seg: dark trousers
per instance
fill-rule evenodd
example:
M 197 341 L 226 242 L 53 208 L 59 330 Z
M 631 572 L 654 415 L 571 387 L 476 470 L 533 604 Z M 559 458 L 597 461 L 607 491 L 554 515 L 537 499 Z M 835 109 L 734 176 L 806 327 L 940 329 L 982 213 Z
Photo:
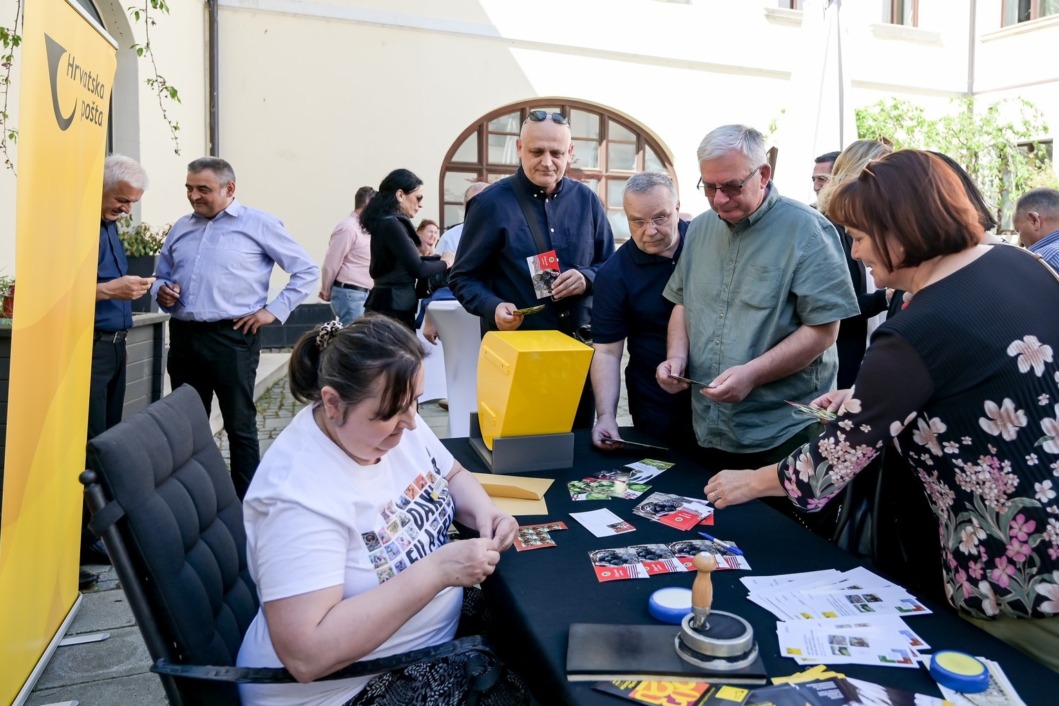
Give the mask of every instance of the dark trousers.
M 91 439 L 117 424 L 121 421 L 126 387 L 126 341 L 115 342 L 111 340 L 93 340 L 87 437 Z
M 126 388 L 126 343 L 124 339 L 117 342 L 112 339 L 97 339 L 93 340 L 88 415 L 87 436 L 89 440 L 121 422 Z M 90 514 L 86 504 L 82 513 L 82 548 L 86 547 L 97 539 L 86 529 Z
M 393 319 L 403 324 L 414 333 L 416 330 L 416 312 L 412 311 L 400 311 L 391 309 L 375 308 L 367 306 L 366 311 L 378 313 Z
M 167 366 L 173 390 L 184 384 L 191 384 L 200 395 L 207 413 L 211 410 L 212 395 L 216 394 L 229 441 L 231 473 L 237 496 L 243 498 L 260 459 L 254 387 L 260 355 L 260 334 L 246 334 L 235 329 L 232 320 L 212 322 L 190 322 L 170 319 L 171 340 Z

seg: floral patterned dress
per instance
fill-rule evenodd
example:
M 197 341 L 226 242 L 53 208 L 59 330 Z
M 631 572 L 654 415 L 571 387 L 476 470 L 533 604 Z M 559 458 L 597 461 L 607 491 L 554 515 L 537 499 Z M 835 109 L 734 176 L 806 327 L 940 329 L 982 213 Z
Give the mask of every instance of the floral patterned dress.
M 779 464 L 780 480 L 793 503 L 809 510 L 821 507 L 891 442 L 919 476 L 939 524 L 946 592 L 952 606 L 975 617 L 1049 617 L 1059 614 L 1059 349 L 1059 284 L 1039 262 L 1014 247 L 998 246 L 960 270 L 919 291 L 906 310 L 877 329 L 849 398 L 825 433 Z

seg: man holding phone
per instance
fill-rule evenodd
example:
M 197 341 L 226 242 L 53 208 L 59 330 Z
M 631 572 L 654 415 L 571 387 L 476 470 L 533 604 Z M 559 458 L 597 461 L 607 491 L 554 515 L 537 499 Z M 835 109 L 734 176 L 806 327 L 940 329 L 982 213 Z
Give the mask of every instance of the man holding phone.
M 695 445 L 691 422 L 691 396 L 688 390 L 671 395 L 659 387 L 655 380 L 655 369 L 666 357 L 667 324 L 673 305 L 662 294 L 681 254 L 688 223 L 679 219 L 679 203 L 672 179 L 662 172 L 644 172 L 633 175 L 624 186 L 623 205 L 632 238 L 610 258 L 597 273 L 592 329 L 594 353 L 590 371 L 596 410 L 596 421 L 592 431 L 593 445 L 605 449 L 622 446 L 616 420 L 621 381 L 620 367 L 627 340 L 630 360 L 624 371 L 630 411 L 635 427 L 657 439 L 673 445 Z

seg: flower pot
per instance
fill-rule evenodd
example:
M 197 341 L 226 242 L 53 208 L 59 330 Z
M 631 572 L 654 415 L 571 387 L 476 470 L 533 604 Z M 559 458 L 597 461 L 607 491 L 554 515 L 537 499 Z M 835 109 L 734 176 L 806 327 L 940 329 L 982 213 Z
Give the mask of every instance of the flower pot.
M 157 255 L 128 257 L 128 274 L 143 277 L 150 277 L 154 274 L 158 259 Z M 148 293 L 142 297 L 132 302 L 132 310 L 134 313 L 159 312 L 157 301 Z
M 13 284 L 3 293 L 2 302 L 2 309 L 0 309 L 0 318 L 10 319 L 13 318 L 14 301 L 15 293 L 15 285 Z

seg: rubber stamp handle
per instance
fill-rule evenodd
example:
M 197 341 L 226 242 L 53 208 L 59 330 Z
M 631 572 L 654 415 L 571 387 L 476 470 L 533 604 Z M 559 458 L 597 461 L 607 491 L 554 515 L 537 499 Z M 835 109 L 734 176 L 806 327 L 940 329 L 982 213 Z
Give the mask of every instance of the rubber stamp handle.
M 700 626 L 704 623 L 710 612 L 713 598 L 712 572 L 717 568 L 717 559 L 710 553 L 701 553 L 694 556 L 693 563 L 697 571 L 692 590 L 692 612 L 695 618 L 694 622 L 696 627 Z

